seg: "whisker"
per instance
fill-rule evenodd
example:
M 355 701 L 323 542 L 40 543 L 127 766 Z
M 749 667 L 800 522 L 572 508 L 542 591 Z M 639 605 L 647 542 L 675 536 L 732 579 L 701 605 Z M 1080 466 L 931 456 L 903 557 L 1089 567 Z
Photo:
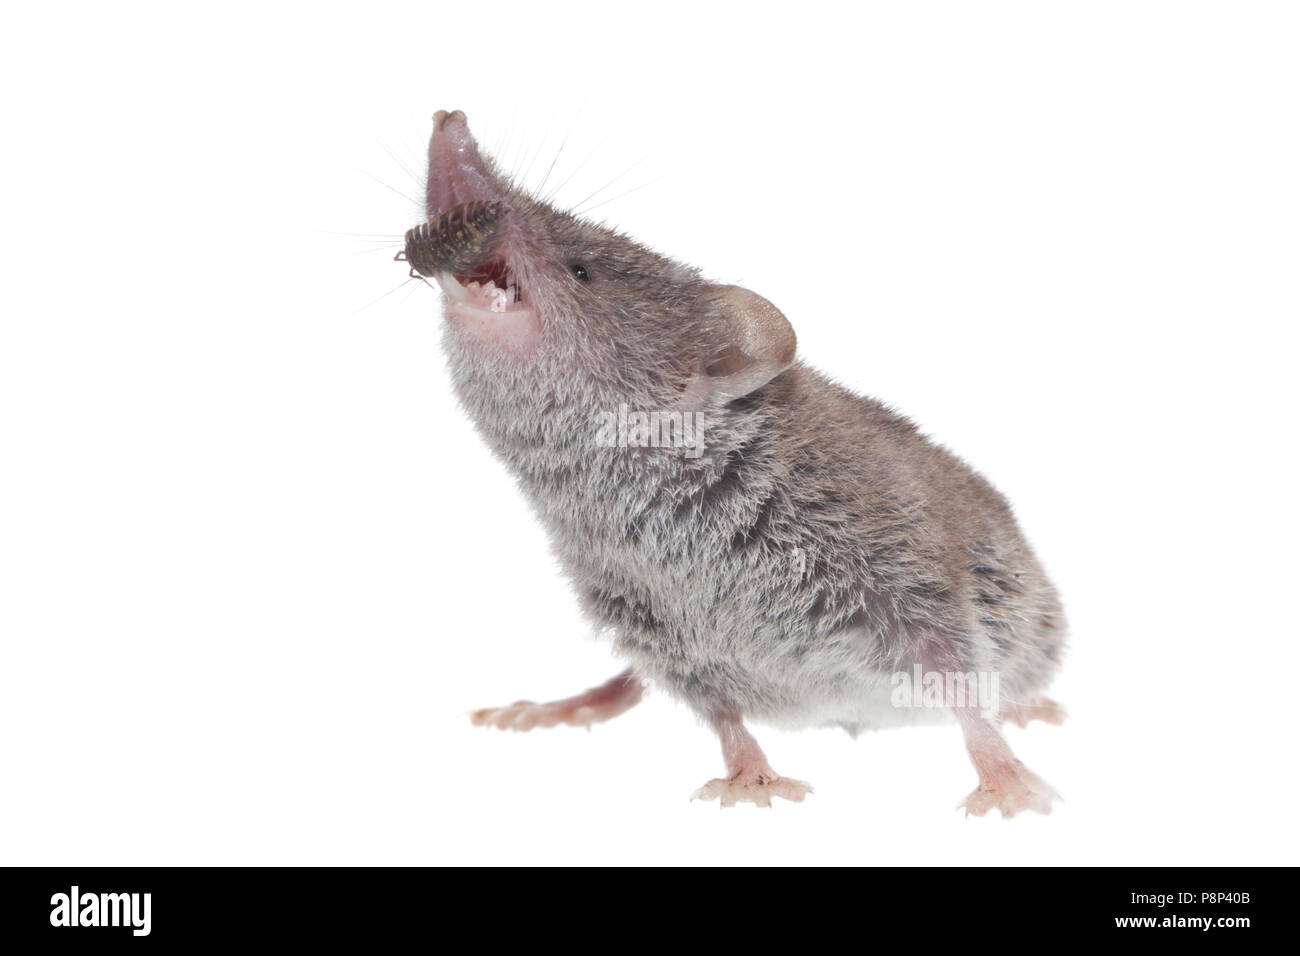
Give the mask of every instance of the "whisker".
M 617 200 L 646 187 L 662 181 L 670 177 L 670 174 L 666 173 L 631 189 L 608 198 L 586 209 L 580 211 L 584 215 L 609 203 Z
M 417 206 L 421 205 L 418 201 L 402 191 L 397 189 L 365 170 L 359 169 L 357 170 L 380 185 L 409 202 Z
M 401 289 L 411 284 L 414 277 L 409 277 L 398 285 L 383 294 L 366 305 L 359 308 L 349 314 L 354 316 L 371 308 L 384 299 Z
M 404 238 L 396 236 L 372 237 L 350 236 L 328 236 L 333 240 L 345 241 L 351 244 L 390 247 L 400 247 L 404 245 Z
M 540 195 L 565 148 L 567 142 L 567 138 L 562 142 L 554 158 L 548 167 L 544 176 L 541 182 L 535 191 L 535 195 Z
M 433 284 L 428 282 L 423 276 L 417 276 L 417 281 L 400 301 L 404 303 L 410 299 L 414 295 L 421 284 L 430 288 L 434 288 Z M 440 292 L 440 290 L 435 289 L 435 292 Z
M 383 149 L 406 174 L 414 184 L 420 185 L 420 179 L 395 152 L 385 144 L 380 143 Z
M 535 191 L 535 195 L 541 196 L 545 186 L 549 180 L 550 176 L 569 141 L 581 115 L 581 106 L 578 112 L 565 135 L 555 156 L 547 170 L 541 182 Z
M 563 181 L 558 184 L 549 196 L 545 197 L 543 201 L 549 203 L 553 201 L 563 189 L 590 161 L 600 150 L 608 140 L 608 135 L 597 144 L 586 157 Z
M 594 198 L 598 195 L 623 178 L 629 173 L 645 162 L 652 155 L 648 153 L 634 164 L 612 179 L 604 185 L 574 205 L 573 209 L 576 213 L 581 208 L 583 204 Z
M 395 233 L 366 234 L 362 233 L 353 233 L 325 230 L 318 230 L 319 233 L 333 237 L 351 239 L 371 241 L 399 241 L 402 237 Z
M 534 151 L 528 164 L 518 178 L 521 183 L 526 181 L 528 174 L 531 170 L 537 159 L 541 155 L 545 142 L 545 137 L 539 137 L 539 142 L 537 147 Z

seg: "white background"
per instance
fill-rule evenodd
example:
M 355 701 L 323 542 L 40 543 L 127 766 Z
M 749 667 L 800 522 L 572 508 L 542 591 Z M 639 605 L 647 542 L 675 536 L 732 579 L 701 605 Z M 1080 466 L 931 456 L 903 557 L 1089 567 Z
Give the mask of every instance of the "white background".
M 1288 4 L 1113 3 L 479 5 L 425 2 L 413 6 L 13 7 L 0 42 L 4 108 L 0 416 L 0 864 L 423 863 L 1296 863 L 1295 327 L 1300 315 L 1298 19 Z M 606 726 L 511 735 L 472 729 L 463 715 L 474 707 L 578 692 L 621 668 L 582 619 L 525 505 L 450 398 L 438 345 L 438 297 L 390 260 L 402 232 L 417 219 L 428 118 L 436 108 L 464 108 L 482 145 L 536 186 L 543 180 L 597 215 L 722 281 L 747 283 L 786 311 L 807 361 L 904 411 L 1004 489 L 1068 603 L 1073 651 L 1053 693 L 1071 709 L 1068 725 L 1008 731 L 1015 751 L 1066 796 L 1051 817 L 965 819 L 953 808 L 976 782 L 955 726 L 867 734 L 754 730 L 779 771 L 815 784 L 807 804 L 720 811 L 687 796 L 722 767 L 716 743 L 682 706 L 660 696 Z

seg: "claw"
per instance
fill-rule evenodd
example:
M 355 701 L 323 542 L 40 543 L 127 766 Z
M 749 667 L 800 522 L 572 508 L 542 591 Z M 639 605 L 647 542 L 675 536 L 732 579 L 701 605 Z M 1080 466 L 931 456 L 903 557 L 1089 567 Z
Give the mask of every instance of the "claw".
M 693 793 L 691 799 L 707 801 L 717 799 L 722 808 L 735 806 L 739 802 L 751 802 L 760 807 L 771 808 L 772 796 L 795 802 L 802 802 L 807 795 L 813 792 L 812 787 L 804 782 L 788 778 L 761 776 L 738 776 L 730 778 L 718 778 L 708 782 Z
M 981 780 L 980 786 L 958 805 L 958 809 L 965 809 L 967 818 L 971 815 L 982 816 L 996 808 L 1005 820 L 1022 811 L 1031 811 L 1050 815 L 1053 801 L 1062 799 L 1052 788 L 1018 761 Z

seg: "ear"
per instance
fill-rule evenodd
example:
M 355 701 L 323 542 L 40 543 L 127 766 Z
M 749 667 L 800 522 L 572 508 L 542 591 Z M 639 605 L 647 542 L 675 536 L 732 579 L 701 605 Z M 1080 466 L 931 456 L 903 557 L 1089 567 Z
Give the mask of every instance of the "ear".
M 690 390 L 698 395 L 708 395 L 725 402 L 745 395 L 761 387 L 792 364 L 796 350 L 796 336 L 787 319 L 773 304 L 758 294 L 738 286 L 718 286 L 716 292 L 723 335 L 719 350 L 706 358 L 704 366 L 690 386 Z

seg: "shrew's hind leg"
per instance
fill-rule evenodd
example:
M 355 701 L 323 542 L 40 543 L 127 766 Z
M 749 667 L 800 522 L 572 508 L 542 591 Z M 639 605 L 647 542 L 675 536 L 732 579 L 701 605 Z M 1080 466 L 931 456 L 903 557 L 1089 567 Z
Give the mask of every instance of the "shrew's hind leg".
M 1052 801 L 1061 799 L 1050 786 L 1027 769 L 1013 754 L 996 723 L 982 717 L 977 709 L 968 707 L 954 708 L 963 731 L 967 748 L 979 776 L 979 786 L 958 806 L 965 808 L 967 814 L 983 815 L 992 809 L 998 809 L 1004 819 L 1024 810 L 1031 810 L 1045 814 L 1050 813 Z
M 477 710 L 471 714 L 471 722 L 476 726 L 491 726 L 503 730 L 527 731 L 537 727 L 551 727 L 560 724 L 575 726 L 587 726 L 613 718 L 633 707 L 643 698 L 645 691 L 644 682 L 629 669 L 601 685 L 569 698 L 543 703 L 520 701 L 507 706 Z
M 738 802 L 751 802 L 761 807 L 770 807 L 773 796 L 800 803 L 812 789 L 807 783 L 782 777 L 773 771 L 756 740 L 745 728 L 739 714 L 732 712 L 714 714 L 711 722 L 720 739 L 729 777 L 711 780 L 693 794 L 692 799 L 719 800 L 722 808 L 733 806 Z

